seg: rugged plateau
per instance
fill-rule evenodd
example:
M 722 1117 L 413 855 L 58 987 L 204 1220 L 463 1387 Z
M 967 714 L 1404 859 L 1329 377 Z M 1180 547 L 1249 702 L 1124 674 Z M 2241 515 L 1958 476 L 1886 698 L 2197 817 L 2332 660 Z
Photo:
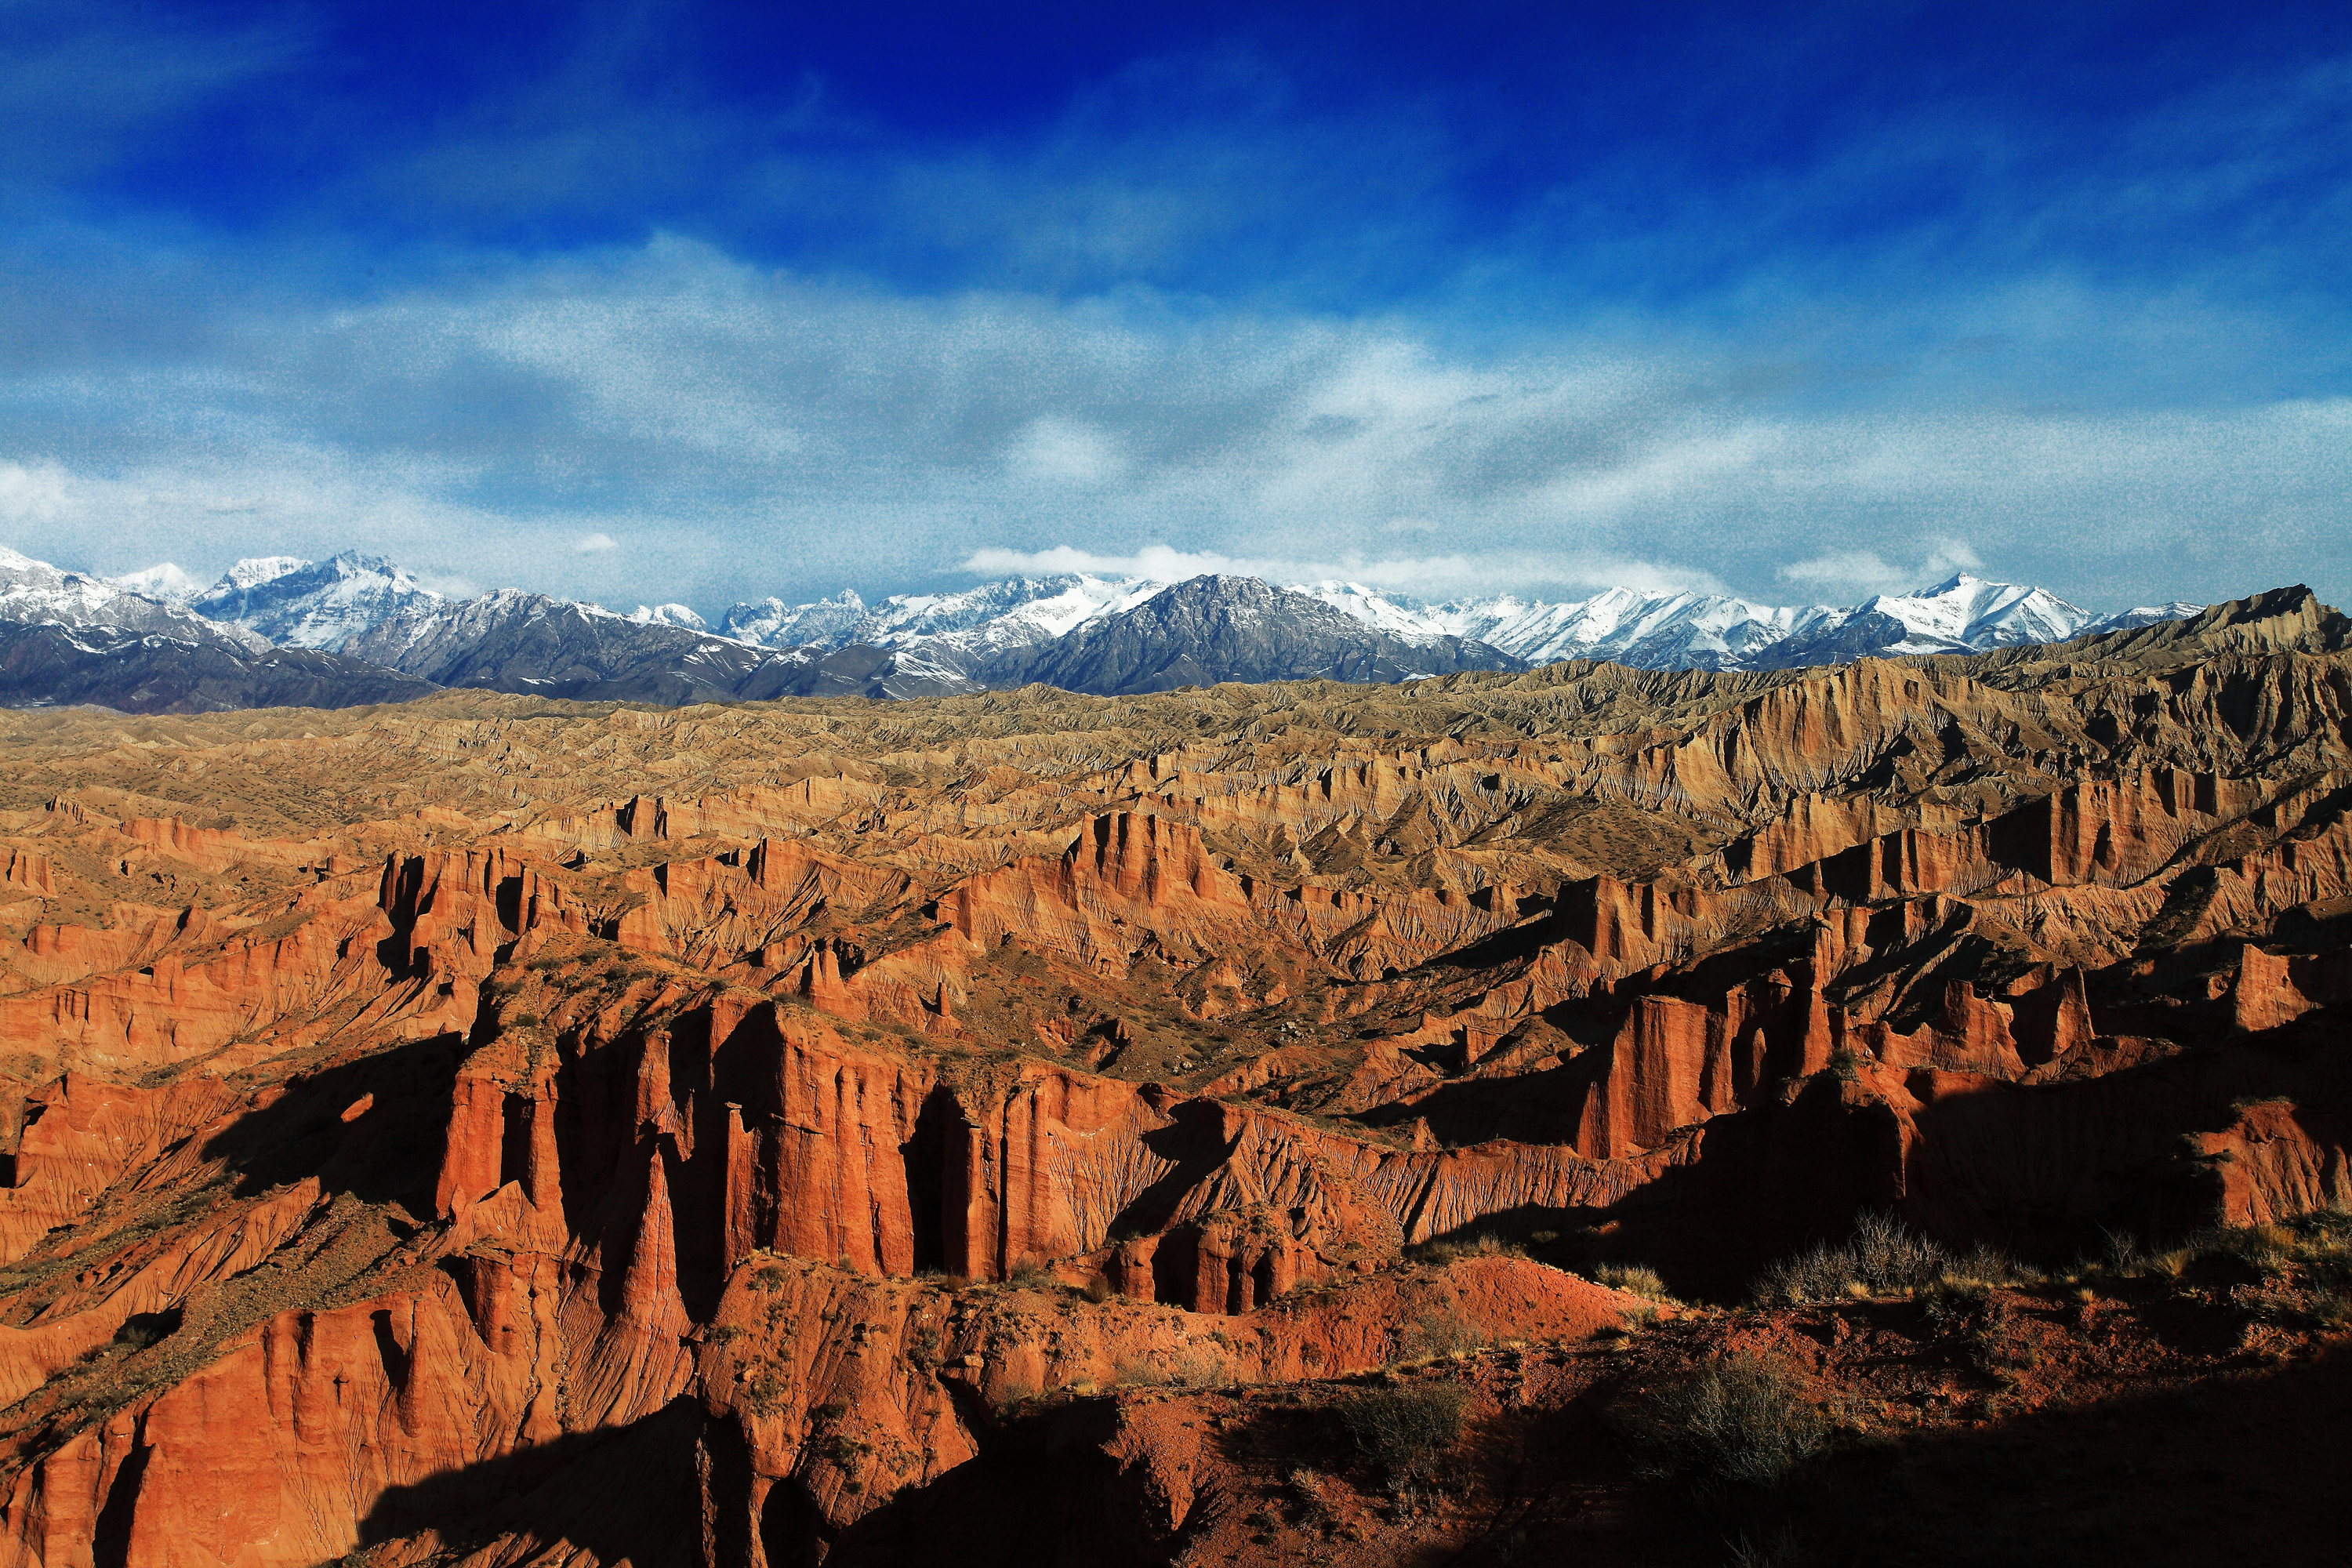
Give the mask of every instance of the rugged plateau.
M 825 698 L 661 708 L 473 691 L 370 706 L 151 717 L 60 710 L 0 715 L 0 1565 L 1400 1563 L 2330 1562 L 2341 1548 L 2352 1193 L 2352 625 L 2294 588 L 2068 643 L 1752 672 L 1458 668 L 1403 686 L 1220 685 L 1100 699 L 1045 688 L 885 703 Z M 1727 1387 L 1771 1415 L 1787 1463 L 1725 1463 L 1681 1418 Z M 1094 668 L 1150 662 L 1097 639 Z

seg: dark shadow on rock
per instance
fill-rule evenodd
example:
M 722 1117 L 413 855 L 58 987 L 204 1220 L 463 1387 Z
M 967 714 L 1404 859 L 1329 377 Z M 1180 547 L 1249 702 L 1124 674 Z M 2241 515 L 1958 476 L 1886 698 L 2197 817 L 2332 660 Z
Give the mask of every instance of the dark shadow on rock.
M 371 1547 L 432 1530 L 461 1552 L 503 1536 L 524 1536 L 544 1547 L 562 1541 L 609 1564 L 625 1558 L 638 1568 L 699 1568 L 703 1554 L 705 1475 L 749 1487 L 748 1465 L 738 1463 L 740 1445 L 730 1424 L 709 1422 L 697 1402 L 682 1398 L 635 1423 L 595 1432 L 568 1435 L 532 1448 L 386 1490 L 361 1522 L 361 1543 Z M 738 1493 L 732 1511 L 739 1519 L 748 1511 L 747 1493 Z M 722 1561 L 747 1562 L 748 1552 Z
M 1171 1168 L 1137 1196 L 1113 1221 L 1114 1235 L 1146 1235 L 1166 1230 L 1185 1194 L 1206 1179 L 1232 1154 L 1232 1145 L 1223 1134 L 1223 1109 L 1213 1101 L 1184 1101 L 1170 1108 L 1171 1123 L 1144 1133 L 1142 1141 L 1155 1155 L 1171 1163 Z
M 1174 1561 L 1182 1541 L 1150 1528 L 1139 1477 L 1122 1475 L 1102 1449 L 1115 1431 L 1117 1414 L 1108 1400 L 1085 1400 L 1051 1408 L 998 1429 L 982 1455 L 922 1487 L 908 1489 L 830 1538 L 811 1527 L 815 1514 L 791 1482 L 779 1482 L 769 1497 L 762 1538 L 772 1568 L 893 1568 L 925 1563 L 953 1563 L 960 1568 L 1151 1568 Z
M 289 1080 L 281 1096 L 240 1118 L 207 1140 L 200 1152 L 207 1158 L 223 1160 L 239 1174 L 239 1193 L 251 1194 L 316 1174 L 329 1193 L 347 1193 L 371 1203 L 398 1202 L 416 1215 L 429 1214 L 441 1163 L 457 1063 L 465 1047 L 460 1036 L 446 1035 L 400 1045 Z
M 2223 1373 L 2188 1386 L 2017 1415 L 1971 1429 L 1899 1438 L 1837 1458 L 1792 1497 L 1790 1521 L 1810 1562 L 1830 1564 L 1904 1563 L 1925 1568 L 2070 1568 L 2093 1563 L 2145 1565 L 2258 1563 L 2268 1568 L 2316 1568 L 2345 1563 L 2352 1539 L 2352 1351 L 2339 1343 L 2317 1361 Z

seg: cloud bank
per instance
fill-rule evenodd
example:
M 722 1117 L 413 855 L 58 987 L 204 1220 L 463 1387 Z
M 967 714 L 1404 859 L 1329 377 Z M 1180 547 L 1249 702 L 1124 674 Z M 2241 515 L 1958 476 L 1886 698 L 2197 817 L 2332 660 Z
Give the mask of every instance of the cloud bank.
M 1927 8 L 1872 21 L 1718 18 L 1722 60 L 1665 25 L 1580 50 L 1557 18 L 1479 53 L 1479 23 L 1428 38 L 1235 22 L 1060 66 L 1011 39 L 995 78 L 841 45 L 802 67 L 701 13 L 594 16 L 453 61 L 331 31 L 341 13 L 263 6 L 231 31 L 194 16 L 143 31 L 26 0 L 26 42 L 0 70 L 0 108 L 55 132 L 0 156 L 0 525 L 16 548 L 102 572 L 360 546 L 432 575 L 634 603 L 950 587 L 992 572 L 1168 562 L 1439 595 L 1507 589 L 1565 597 L 1615 584 L 1844 600 L 1969 569 L 2038 582 L 2089 605 L 2231 595 L 2293 579 L 2351 600 L 2352 58 L 2252 16 L 2184 40 L 2112 18 L 2038 17 L 2049 58 L 1980 47 Z M 110 61 L 125 92 L 99 105 L 79 90 Z M 1935 79 L 1879 68 L 1933 55 Z

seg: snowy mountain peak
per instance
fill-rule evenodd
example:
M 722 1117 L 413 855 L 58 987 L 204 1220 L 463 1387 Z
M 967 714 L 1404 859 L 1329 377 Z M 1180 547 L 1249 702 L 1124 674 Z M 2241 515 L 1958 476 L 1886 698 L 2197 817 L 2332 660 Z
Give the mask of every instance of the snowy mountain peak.
M 250 651 L 268 648 L 268 642 L 240 628 L 215 626 L 184 607 L 103 578 L 67 571 L 0 546 L 0 622 L 70 626 L 108 626 L 144 634 L 159 634 L 187 642 L 232 645 Z
M 1353 582 L 1328 580 L 1313 584 L 1291 585 L 1291 590 L 1323 602 L 1379 630 L 1412 641 L 1427 641 L 1448 633 L 1427 610 Z
M 739 640 L 777 648 L 811 645 L 835 648 L 856 645 L 894 648 L 924 637 L 970 636 L 1024 644 L 1064 634 L 1088 621 L 1133 605 L 1167 584 L 1141 579 L 1104 579 L 1083 574 L 1008 579 L 948 594 L 895 595 L 870 607 L 847 588 L 832 598 L 793 606 L 776 598 L 733 606 L 722 619 L 722 634 Z
M 313 564 L 307 558 L 285 555 L 240 559 L 206 592 L 215 594 L 227 591 L 251 589 Z
M 2063 640 L 2095 619 L 2086 612 L 2036 587 L 1990 581 L 1961 574 L 1928 589 L 1909 595 L 1878 595 L 1859 608 L 1892 616 L 1913 634 L 1891 652 L 1937 652 Z
M 320 563 L 280 556 L 241 561 L 207 591 L 190 601 L 191 607 L 208 617 L 242 626 L 278 644 L 338 651 L 415 607 L 440 604 L 440 596 L 418 584 L 407 571 L 380 557 L 346 551 Z
M 710 629 L 704 618 L 686 605 L 675 603 L 667 603 L 653 606 L 639 605 L 626 618 L 639 624 L 672 626 L 698 632 L 707 632 Z
M 118 586 L 155 599 L 183 604 L 205 590 L 208 585 L 205 580 L 170 562 L 163 562 L 137 571 L 114 576 L 107 580 Z

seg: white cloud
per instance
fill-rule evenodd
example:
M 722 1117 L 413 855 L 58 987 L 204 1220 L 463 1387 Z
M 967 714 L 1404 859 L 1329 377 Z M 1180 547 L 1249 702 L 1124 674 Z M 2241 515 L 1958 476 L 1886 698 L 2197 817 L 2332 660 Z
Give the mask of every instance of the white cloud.
M 64 515 L 68 508 L 68 475 L 51 465 L 30 468 L 15 462 L 0 463 L 0 518 L 13 523 L 52 521 Z
M 1648 591 L 1713 590 L 1721 585 L 1706 574 L 1627 558 L 1579 558 L 1522 554 L 1460 554 L 1412 557 L 1342 554 L 1328 556 L 1232 555 L 1150 545 L 1122 554 L 1105 554 L 1065 545 L 1037 552 L 990 547 L 973 552 L 961 563 L 964 571 L 981 575 L 1080 574 L 1175 582 L 1203 574 L 1248 575 L 1280 583 L 1353 582 L 1413 597 L 1434 597 L 1532 585 L 1578 592 L 1625 585 Z
M 1929 550 L 1912 565 L 1892 564 L 1874 550 L 1831 552 L 1778 568 L 1778 577 L 1813 591 L 1861 597 L 1927 586 L 1962 572 L 1975 572 L 1985 563 L 1963 540 L 1932 540 Z
M 2222 596 L 2297 579 L 2340 595 L 2352 589 L 2352 398 L 2082 414 L 1948 398 L 1832 405 L 1732 391 L 1742 367 L 1699 343 L 1629 354 L 1562 332 L 1506 350 L 1453 345 L 1405 321 L 1182 315 L 1148 299 L 910 298 L 772 276 L 692 242 L 666 237 L 634 250 L 545 262 L 473 287 L 326 310 L 280 306 L 207 338 L 206 356 L 105 374 L 29 369 L 1 376 L 21 460 L 0 468 L 0 515 L 19 524 L 19 548 L 89 570 L 126 571 L 167 556 L 204 572 L 243 555 L 366 548 L 440 577 L 620 601 L 682 600 L 714 614 L 733 598 L 940 586 L 956 574 L 1086 570 L 1173 576 L 1223 570 L 1297 581 L 1343 578 L 1429 597 L 1509 588 L 1563 597 L 1612 585 L 1767 592 L 1784 583 L 1837 600 L 1929 583 L 1958 568 L 2042 584 L 2086 606 Z M 36 443 L 73 468 L 37 468 L 22 455 Z

